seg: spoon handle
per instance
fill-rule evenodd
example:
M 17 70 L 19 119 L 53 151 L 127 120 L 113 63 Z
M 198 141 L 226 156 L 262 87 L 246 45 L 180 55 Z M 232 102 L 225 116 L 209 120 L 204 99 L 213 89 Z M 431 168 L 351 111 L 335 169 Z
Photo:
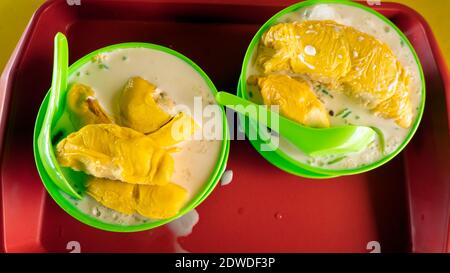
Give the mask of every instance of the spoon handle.
M 64 192 L 77 199 L 81 199 L 80 195 L 66 179 L 63 174 L 55 155 L 52 143 L 52 128 L 58 120 L 62 113 L 63 109 L 60 102 L 61 96 L 67 87 L 68 63 L 68 45 L 66 37 L 62 33 L 58 33 L 55 37 L 54 42 L 54 63 L 51 89 L 49 95 L 49 103 L 45 114 L 43 124 L 38 139 L 38 150 L 43 166 L 51 180 Z
M 63 110 L 60 104 L 61 98 L 67 88 L 68 74 L 68 42 L 66 37 L 61 33 L 57 33 L 54 40 L 55 48 L 55 56 L 53 62 L 53 69 L 51 90 L 49 107 L 53 107 L 54 114 L 52 115 L 53 119 L 51 122 L 53 127 L 57 121 L 57 117 L 60 117 Z
M 270 127 L 270 123 L 272 115 L 277 115 L 266 110 L 264 106 L 259 105 L 244 99 L 226 92 L 221 91 L 217 93 L 215 97 L 218 103 L 229 108 L 254 120 L 259 122 L 260 124 L 265 126 Z M 261 116 L 267 117 L 266 119 L 262 119 Z M 276 118 L 276 116 L 273 117 Z

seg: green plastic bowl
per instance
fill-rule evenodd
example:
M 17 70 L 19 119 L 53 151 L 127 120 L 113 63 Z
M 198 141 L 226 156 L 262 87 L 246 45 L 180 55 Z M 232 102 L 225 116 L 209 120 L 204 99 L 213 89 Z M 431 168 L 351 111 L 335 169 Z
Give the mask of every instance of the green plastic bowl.
M 226 168 L 229 152 L 230 140 L 227 121 L 224 109 L 221 106 L 223 126 L 222 144 L 217 163 L 210 176 L 198 193 L 184 206 L 176 216 L 167 219 L 151 221 L 145 223 L 134 225 L 125 225 L 106 223 L 81 211 L 68 201 L 60 189 L 54 183 L 50 178 L 43 166 L 38 153 L 37 140 L 44 117 L 48 102 L 49 97 L 47 93 L 40 107 L 35 124 L 33 140 L 34 157 L 39 174 L 44 185 L 50 195 L 62 209 L 79 221 L 96 228 L 109 231 L 120 232 L 133 232 L 147 230 L 163 225 L 185 214 L 193 209 L 197 206 L 210 194 L 217 184 Z M 124 43 L 113 45 L 99 49 L 81 58 L 69 67 L 69 76 L 73 75 L 79 68 L 90 61 L 96 55 L 126 48 L 146 48 L 163 52 L 176 57 L 180 59 L 192 67 L 205 80 L 214 96 L 217 92 L 217 89 L 203 70 L 187 57 L 171 49 L 158 45 L 146 43 Z
M 238 90 L 237 94 L 243 98 L 248 99 L 246 86 L 247 72 L 247 67 L 252 57 L 253 53 L 263 34 L 283 16 L 303 8 L 319 4 L 337 4 L 346 5 L 359 8 L 368 12 L 379 18 L 394 29 L 403 41 L 410 49 L 418 66 L 422 85 L 421 92 L 421 100 L 416 118 L 408 134 L 402 143 L 396 150 L 377 161 L 357 168 L 336 170 L 317 167 L 300 162 L 292 158 L 280 149 L 269 142 L 258 139 L 250 141 L 257 151 L 267 160 L 272 164 L 283 170 L 296 175 L 308 178 L 314 178 L 321 179 L 347 175 L 358 174 L 372 170 L 388 162 L 402 151 L 412 138 L 417 130 L 424 112 L 425 102 L 425 80 L 422 67 L 416 52 L 404 33 L 394 24 L 390 20 L 374 10 L 365 6 L 351 1 L 341 0 L 309 0 L 289 6 L 276 14 L 267 21 L 258 31 L 253 38 L 247 50 L 245 55 L 239 80 Z M 249 139 L 250 130 L 256 130 L 257 127 L 255 122 L 247 119 L 249 126 L 245 128 L 245 133 Z M 272 152 L 261 151 L 260 146 L 262 143 L 272 146 L 273 150 Z

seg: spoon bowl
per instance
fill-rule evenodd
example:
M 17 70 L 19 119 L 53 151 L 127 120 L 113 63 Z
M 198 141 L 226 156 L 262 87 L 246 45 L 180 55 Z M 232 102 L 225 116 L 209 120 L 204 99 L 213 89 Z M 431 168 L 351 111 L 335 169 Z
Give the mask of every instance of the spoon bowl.
M 372 128 L 363 126 L 342 126 L 327 128 L 311 128 L 290 120 L 282 116 L 275 112 L 269 110 L 265 107 L 226 92 L 219 92 L 216 96 L 216 100 L 221 104 L 238 112 L 256 121 L 261 125 L 266 126 L 277 132 L 291 142 L 295 146 L 306 154 L 313 157 L 319 156 L 336 155 L 359 152 L 366 148 L 375 138 L 377 134 Z M 249 107 L 252 107 L 258 111 L 247 111 Z

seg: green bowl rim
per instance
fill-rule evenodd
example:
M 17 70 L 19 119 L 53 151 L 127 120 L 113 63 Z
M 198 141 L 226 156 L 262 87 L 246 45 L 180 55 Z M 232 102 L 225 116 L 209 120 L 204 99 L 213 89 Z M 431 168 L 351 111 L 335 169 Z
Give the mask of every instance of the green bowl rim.
M 148 230 L 165 224 L 187 213 L 196 207 L 210 194 L 217 184 L 225 170 L 228 159 L 230 146 L 230 139 L 227 121 L 224 108 L 220 107 L 222 113 L 223 129 L 223 138 L 220 153 L 215 166 L 208 180 L 203 187 L 184 207 L 176 216 L 166 219 L 158 220 L 130 226 L 108 223 L 99 220 L 79 210 L 64 197 L 59 189 L 51 180 L 43 167 L 38 155 L 37 142 L 38 132 L 41 127 L 45 108 L 48 103 L 48 93 L 47 93 L 39 109 L 35 125 L 33 139 L 33 147 L 35 160 L 39 175 L 47 191 L 59 206 L 70 215 L 79 221 L 90 226 L 107 231 L 120 232 L 134 232 Z M 133 48 L 145 48 L 160 51 L 176 57 L 191 66 L 206 82 L 214 96 L 218 92 L 212 81 L 200 67 L 187 57 L 176 51 L 163 46 L 150 43 L 136 42 L 129 42 L 127 43 L 121 43 L 108 46 L 98 49 L 84 56 L 78 60 L 69 67 L 69 76 L 76 72 L 82 66 L 90 61 L 92 57 L 98 54 L 122 49 Z
M 392 22 L 384 16 L 371 8 L 355 2 L 344 0 L 309 0 L 294 4 L 278 12 L 267 21 L 263 25 L 254 36 L 246 51 L 239 79 L 241 83 L 245 83 L 246 79 L 247 66 L 254 51 L 255 46 L 258 44 L 263 33 L 270 27 L 277 22 L 280 17 L 284 15 L 298 10 L 302 8 L 319 4 L 342 4 L 360 8 L 374 15 L 383 21 L 395 30 L 403 42 L 408 46 L 412 53 L 419 70 L 420 77 L 422 85 L 421 92 L 421 100 L 415 121 L 408 134 L 400 146 L 393 152 L 377 161 L 371 163 L 357 168 L 336 170 L 316 167 L 301 163 L 289 156 L 278 148 L 273 152 L 278 154 L 282 159 L 301 168 L 315 173 L 335 176 L 350 175 L 357 174 L 369 171 L 381 166 L 389 161 L 399 154 L 407 145 L 417 130 L 424 112 L 426 96 L 426 89 L 424 73 L 421 63 L 413 46 L 403 32 Z M 242 92 L 239 93 L 246 99 L 246 84 L 241 84 Z M 284 162 L 276 164 L 280 166 L 286 164 Z M 302 173 L 296 174 L 302 176 Z

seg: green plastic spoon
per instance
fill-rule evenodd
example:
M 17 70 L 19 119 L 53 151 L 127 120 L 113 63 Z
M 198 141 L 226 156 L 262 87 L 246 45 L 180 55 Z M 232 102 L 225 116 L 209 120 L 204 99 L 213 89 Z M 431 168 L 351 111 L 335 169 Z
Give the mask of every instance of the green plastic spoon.
M 56 159 L 52 143 L 52 129 L 63 113 L 63 104 L 61 101 L 64 97 L 63 92 L 67 91 L 68 67 L 68 43 L 66 37 L 61 33 L 57 33 L 54 39 L 54 57 L 52 81 L 49 102 L 38 139 L 38 152 L 43 165 L 47 173 L 53 182 L 63 191 L 74 198 L 81 199 L 80 195 L 66 179 Z
M 343 154 L 361 151 L 369 145 L 374 139 L 377 134 L 372 128 L 361 126 L 340 126 L 328 128 L 315 128 L 307 127 L 281 116 L 276 113 L 269 110 L 265 107 L 226 92 L 218 92 L 216 96 L 217 102 L 242 114 L 277 132 L 292 143 L 292 144 L 305 153 L 313 157 L 320 156 Z M 278 127 L 272 124 L 272 121 L 279 121 Z M 251 111 L 248 106 L 253 107 L 257 111 Z

